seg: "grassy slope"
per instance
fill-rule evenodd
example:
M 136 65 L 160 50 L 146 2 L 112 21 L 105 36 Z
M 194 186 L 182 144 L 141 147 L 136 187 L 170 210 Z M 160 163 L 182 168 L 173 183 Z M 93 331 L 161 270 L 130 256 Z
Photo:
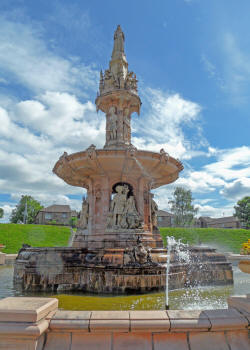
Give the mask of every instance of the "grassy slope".
M 250 237 L 250 230 L 236 229 L 230 229 L 198 228 L 160 228 L 161 234 L 163 238 L 164 242 L 166 242 L 166 236 L 173 236 L 178 239 L 182 239 L 183 243 L 195 244 L 199 244 L 201 243 L 217 247 L 222 249 L 225 251 L 230 251 L 235 253 L 239 253 L 242 243 L 246 242 Z
M 4 252 L 9 253 L 17 253 L 24 242 L 33 246 L 66 246 L 70 235 L 70 227 L 42 225 L 28 225 L 6 224 L 0 224 L 0 244 L 4 244 L 6 247 Z M 210 229 L 212 228 L 205 229 L 191 228 L 187 229 L 183 228 L 160 228 L 163 239 L 166 240 L 166 236 L 173 236 L 178 239 L 180 238 L 184 243 L 197 244 L 202 243 L 223 248 L 228 251 L 239 253 L 242 243 L 247 241 L 250 237 L 250 230 L 244 230 L 240 229 L 236 230 L 232 229 Z
M 70 228 L 62 226 L 38 225 L 32 225 L 10 224 L 0 224 L 0 244 L 4 244 L 6 247 L 2 252 L 9 253 L 17 253 L 21 247 L 23 243 L 29 244 L 32 246 L 38 246 L 42 247 L 47 246 L 66 246 L 70 235 Z

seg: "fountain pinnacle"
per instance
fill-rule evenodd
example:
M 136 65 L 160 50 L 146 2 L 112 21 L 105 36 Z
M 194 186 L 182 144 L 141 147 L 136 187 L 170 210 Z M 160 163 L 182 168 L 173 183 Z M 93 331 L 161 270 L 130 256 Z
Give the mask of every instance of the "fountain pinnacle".
M 139 96 L 138 96 L 136 75 L 132 71 L 128 71 L 128 65 L 124 50 L 124 43 L 125 37 L 119 24 L 114 34 L 114 44 L 111 59 L 109 63 L 109 69 L 105 69 L 104 75 L 101 70 L 100 75 L 99 92 L 95 102 L 98 111 L 100 108 L 106 115 L 106 142 L 104 148 L 110 149 L 117 148 L 127 148 L 131 143 L 131 114 L 136 111 L 139 115 L 141 103 Z

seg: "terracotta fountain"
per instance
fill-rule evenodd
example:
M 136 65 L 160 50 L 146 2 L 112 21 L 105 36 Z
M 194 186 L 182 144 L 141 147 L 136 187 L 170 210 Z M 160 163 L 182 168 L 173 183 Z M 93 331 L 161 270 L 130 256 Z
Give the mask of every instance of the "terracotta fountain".
M 85 188 L 88 196 L 83 200 L 81 215 L 76 233 L 72 239 L 72 247 L 41 248 L 25 247 L 20 250 L 15 267 L 15 285 L 27 290 L 78 290 L 91 292 L 118 293 L 133 291 L 141 292 L 164 289 L 165 285 L 166 254 L 157 225 L 157 205 L 153 198 L 152 190 L 176 181 L 183 167 L 180 161 L 173 158 L 162 148 L 159 153 L 136 149 L 131 142 L 131 117 L 134 112 L 140 113 L 141 100 L 138 95 L 136 75 L 129 70 L 124 50 L 124 35 L 119 25 L 114 33 L 114 46 L 108 69 L 100 73 L 99 92 L 95 102 L 97 109 L 106 113 L 106 143 L 102 149 L 97 149 L 95 145 L 89 146 L 86 150 L 69 155 L 65 152 L 55 164 L 53 172 L 70 185 Z M 194 284 L 198 279 L 201 284 L 215 284 L 232 283 L 232 269 L 222 254 L 216 253 L 214 249 L 204 248 L 193 248 L 193 264 L 199 264 L 202 259 L 206 273 L 195 273 L 193 268 L 194 279 L 188 277 L 187 266 L 176 261 L 173 253 L 170 280 L 170 288 L 179 288 L 189 284 Z

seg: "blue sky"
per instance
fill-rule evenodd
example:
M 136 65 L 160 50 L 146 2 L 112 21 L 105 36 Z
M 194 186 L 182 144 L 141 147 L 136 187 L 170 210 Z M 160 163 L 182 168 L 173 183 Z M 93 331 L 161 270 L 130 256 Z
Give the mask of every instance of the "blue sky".
M 250 123 L 249 106 L 250 84 L 250 50 L 249 21 L 250 1 L 219 0 L 181 0 L 93 1 L 1 0 L 0 7 L 0 205 L 5 211 L 3 222 L 7 222 L 10 213 L 22 194 L 31 194 L 44 205 L 55 203 L 66 203 L 79 210 L 83 190 L 65 184 L 52 173 L 52 167 L 64 151 L 70 153 L 83 150 L 93 143 L 100 147 L 104 145 L 105 119 L 103 113 L 96 114 L 94 102 L 98 86 L 99 70 L 107 68 L 112 50 L 114 30 L 119 23 L 125 34 L 125 49 L 130 70 L 135 72 L 139 81 L 139 93 L 143 102 L 140 116 L 133 115 L 133 145 L 158 152 L 162 147 L 171 155 L 182 160 L 185 168 L 177 182 L 156 191 L 156 199 L 162 209 L 168 209 L 168 202 L 176 184 L 191 189 L 200 215 L 219 216 L 232 214 L 234 206 L 238 199 L 250 194 L 250 152 L 249 137 Z

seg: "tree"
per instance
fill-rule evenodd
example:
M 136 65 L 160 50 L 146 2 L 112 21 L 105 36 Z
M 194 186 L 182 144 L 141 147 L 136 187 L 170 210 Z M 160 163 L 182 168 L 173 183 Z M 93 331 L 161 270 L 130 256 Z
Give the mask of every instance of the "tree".
M 11 214 L 10 221 L 12 223 L 24 222 L 24 216 L 26 205 L 27 202 L 27 216 L 26 221 L 25 223 L 29 224 L 33 223 L 35 218 L 37 214 L 43 207 L 40 203 L 31 196 L 23 195 L 20 200 L 18 204 L 16 205 L 15 209 L 13 209 Z
M 1 207 L 0 209 L 0 219 L 3 218 L 4 214 L 4 211 Z
M 75 228 L 77 225 L 77 220 L 78 222 L 77 217 L 71 217 L 69 220 L 69 225 L 73 228 Z
M 250 198 L 249 196 L 245 196 L 245 197 L 238 201 L 236 206 L 234 206 L 235 212 L 234 216 L 237 216 L 238 218 L 241 222 L 243 227 L 247 228 L 245 229 L 250 229 Z
M 181 187 L 176 187 L 176 188 L 173 194 L 173 199 L 168 202 L 171 206 L 171 211 L 174 215 L 174 225 L 177 226 L 184 227 L 191 226 L 193 223 L 195 214 L 197 214 L 199 208 L 195 208 L 192 203 L 193 199 L 192 196 L 192 192 Z

